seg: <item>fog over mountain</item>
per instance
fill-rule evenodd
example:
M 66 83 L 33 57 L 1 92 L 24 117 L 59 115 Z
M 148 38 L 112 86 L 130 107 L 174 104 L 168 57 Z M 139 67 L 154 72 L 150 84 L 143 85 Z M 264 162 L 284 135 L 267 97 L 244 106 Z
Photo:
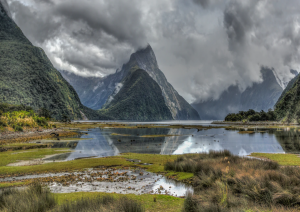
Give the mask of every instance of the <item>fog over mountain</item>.
M 156 53 L 158 63 L 169 81 L 180 94 L 189 102 L 199 102 L 210 99 L 216 99 L 231 86 L 238 86 L 241 92 L 254 83 L 262 82 L 261 66 L 274 68 L 282 88 L 293 76 L 290 69 L 299 70 L 300 20 L 299 13 L 300 1 L 247 0 L 243 1 L 235 0 L 154 0 L 150 1 L 142 0 L 89 0 L 85 1 L 77 0 L 7 0 L 13 18 L 32 43 L 43 48 L 55 67 L 62 70 L 68 70 L 82 76 L 105 76 L 115 72 L 120 66 L 128 61 L 131 54 L 139 49 L 146 47 L 149 42 Z

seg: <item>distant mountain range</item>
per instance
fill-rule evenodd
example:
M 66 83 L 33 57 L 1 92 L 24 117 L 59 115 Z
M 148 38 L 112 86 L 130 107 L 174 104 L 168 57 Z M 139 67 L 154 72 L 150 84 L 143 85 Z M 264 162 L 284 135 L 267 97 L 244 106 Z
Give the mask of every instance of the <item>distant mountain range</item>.
M 1 0 L 0 3 L 0 85 L 0 102 L 15 104 L 22 104 L 31 106 L 36 110 L 43 107 L 51 111 L 54 118 L 61 119 L 64 114 L 68 116 L 72 119 L 82 119 L 84 114 L 90 119 L 95 119 L 106 118 L 101 116 L 96 112 L 82 105 L 76 92 L 72 87 L 53 66 L 42 49 L 32 45 L 12 19 L 8 9 L 8 6 L 5 0 Z
M 199 119 L 199 115 L 176 91 L 167 81 L 163 73 L 159 70 L 153 50 L 150 46 L 131 55 L 129 62 L 123 65 L 122 69 L 113 74 L 103 78 L 85 78 L 70 74 L 62 71 L 62 74 L 55 69 L 42 49 L 32 45 L 12 19 L 9 10 L 8 6 L 5 0 L 0 0 L 0 101 L 13 104 L 22 104 L 32 106 L 34 109 L 45 108 L 51 111 L 53 117 L 60 119 L 65 115 L 73 119 L 108 119 L 150 121 L 180 119 Z M 64 78 L 65 77 L 76 89 L 76 91 Z M 85 105 L 81 104 L 80 97 Z
M 166 120 L 189 120 L 208 119 L 222 120 L 229 113 L 235 113 L 242 110 L 253 109 L 257 111 L 272 109 L 276 103 L 275 112 L 281 120 L 292 122 L 300 122 L 300 80 L 297 75 L 289 84 L 284 83 L 280 81 L 273 70 L 265 68 L 261 70 L 263 83 L 255 83 L 244 91 L 240 91 L 238 86 L 231 86 L 221 94 L 220 98 L 216 100 L 211 99 L 190 105 L 173 87 L 159 68 L 154 52 L 150 45 L 132 54 L 128 62 L 114 73 L 103 78 L 78 76 L 66 71 L 57 71 L 53 66 L 42 49 L 32 45 L 12 19 L 6 0 L 0 0 L 0 102 L 6 102 L 12 104 L 22 104 L 31 106 L 36 110 L 43 107 L 51 111 L 54 118 L 61 119 L 64 114 L 73 119 L 109 119 L 151 121 Z M 291 70 L 293 74 L 298 75 L 297 71 Z
M 111 109 L 109 109 L 114 103 L 114 109 L 117 105 L 111 100 L 116 98 L 120 99 L 121 97 L 120 93 L 126 95 L 124 84 L 126 82 L 127 88 L 132 86 L 127 83 L 136 83 L 133 81 L 127 82 L 126 79 L 131 78 L 129 77 L 136 69 L 144 70 L 150 78 L 158 84 L 161 90 L 163 98 L 163 102 L 167 107 L 171 114 L 171 118 L 166 114 L 160 114 L 159 117 L 166 117 L 158 120 L 165 120 L 165 118 L 180 120 L 198 120 L 200 118 L 196 110 L 181 96 L 178 93 L 168 81 L 162 71 L 159 69 L 155 55 L 150 45 L 143 49 L 142 49 L 131 55 L 130 60 L 114 73 L 103 78 L 88 77 L 88 78 L 75 75 L 66 71 L 60 71 L 64 77 L 76 90 L 83 104 L 88 107 L 97 110 L 103 108 L 102 113 L 110 110 L 109 115 L 114 119 L 127 119 L 130 117 L 121 117 L 119 113 L 113 114 Z M 143 99 L 143 95 L 132 93 L 131 102 L 133 102 L 133 96 L 138 96 L 142 98 L 135 102 L 133 108 L 137 108 L 136 106 L 145 104 L 145 99 Z M 155 107 L 158 99 L 155 102 L 152 97 L 152 100 L 147 102 L 147 105 Z M 152 92 L 148 86 L 144 93 L 145 98 L 151 92 Z M 148 83 L 155 87 L 151 80 L 145 81 L 144 79 L 144 86 L 140 86 L 145 88 L 147 83 Z M 145 74 L 140 71 L 139 73 L 143 79 L 149 78 Z M 148 116 L 147 121 L 150 117 L 149 113 Z M 141 92 L 136 90 L 135 92 Z
M 202 119 L 211 120 L 223 120 L 227 114 L 232 113 L 236 113 L 240 111 L 245 111 L 251 109 L 258 111 L 272 109 L 281 95 L 283 90 L 276 77 L 273 70 L 265 68 L 262 68 L 261 71 L 263 82 L 261 83 L 254 83 L 252 87 L 248 87 L 245 91 L 241 91 L 237 86 L 231 86 L 225 91 L 220 95 L 219 99 L 215 100 L 211 99 L 203 102 L 191 104 L 195 108 L 196 108 Z M 292 70 L 293 75 L 298 73 L 296 71 Z

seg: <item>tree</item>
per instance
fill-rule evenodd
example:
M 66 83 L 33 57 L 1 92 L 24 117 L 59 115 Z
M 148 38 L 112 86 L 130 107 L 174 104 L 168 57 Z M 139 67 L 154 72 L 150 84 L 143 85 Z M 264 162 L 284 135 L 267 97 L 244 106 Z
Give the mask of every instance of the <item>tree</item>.
M 52 118 L 51 113 L 50 111 L 45 108 L 40 108 L 38 112 L 38 114 L 40 117 L 44 117 L 49 120 L 50 119 Z
M 69 116 L 65 114 L 63 114 L 62 117 L 62 122 L 68 123 L 66 122 L 71 122 L 71 120 Z

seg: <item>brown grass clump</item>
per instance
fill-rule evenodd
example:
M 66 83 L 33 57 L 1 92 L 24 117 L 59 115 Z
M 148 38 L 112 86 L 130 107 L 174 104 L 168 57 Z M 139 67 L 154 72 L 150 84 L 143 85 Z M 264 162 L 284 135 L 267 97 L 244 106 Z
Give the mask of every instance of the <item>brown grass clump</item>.
M 165 170 L 171 170 L 179 172 L 191 172 L 195 174 L 193 181 L 193 185 L 195 189 L 195 195 L 188 194 L 185 201 L 184 211 L 241 211 L 254 208 L 260 208 L 253 211 L 268 210 L 273 210 L 278 211 L 287 210 L 292 211 L 296 209 L 300 209 L 300 167 L 280 167 L 276 162 L 239 157 L 231 155 L 229 151 L 222 151 L 220 152 L 212 152 L 205 154 L 195 154 L 179 156 L 176 161 L 165 163 Z
M 23 211 L 38 212 L 42 212 L 47 211 L 51 209 L 56 205 L 56 201 L 54 197 L 47 188 L 43 188 L 40 184 L 36 183 L 27 189 L 8 189 L 0 191 L 0 211 L 11 212 L 19 212 Z
M 94 198 L 83 198 L 74 202 L 67 202 L 59 206 L 57 200 L 49 190 L 48 188 L 45 188 L 39 183 L 36 182 L 28 188 L 20 189 L 7 189 L 0 191 L 0 211 L 7 212 L 44 212 L 48 211 L 65 212 L 81 212 L 83 211 L 88 212 L 109 211 L 132 212 L 144 212 L 145 210 L 141 203 L 135 200 L 130 199 L 126 197 L 116 198 L 110 195 L 100 195 Z

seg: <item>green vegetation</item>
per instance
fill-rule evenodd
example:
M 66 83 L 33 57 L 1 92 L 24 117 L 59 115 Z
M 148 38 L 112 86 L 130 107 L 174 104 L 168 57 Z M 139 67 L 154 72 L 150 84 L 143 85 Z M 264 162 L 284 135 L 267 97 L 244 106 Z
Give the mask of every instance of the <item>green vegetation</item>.
M 0 193 L 0 211 L 7 212 L 22 212 L 20 211 L 41 212 L 48 211 L 54 208 L 56 204 L 56 200 L 54 196 L 50 192 L 49 190 L 44 188 L 39 184 L 37 183 L 24 190 L 14 189 L 6 189 Z
M 24 106 L 20 106 L 5 104 L 0 103 L 0 129 L 5 127 L 8 128 L 12 128 L 16 131 L 23 131 L 23 127 L 33 128 L 36 127 L 41 127 L 46 128 L 50 127 L 46 118 L 38 115 L 32 110 L 32 108 Z
M 144 207 L 146 211 L 153 212 L 163 211 L 170 212 L 180 212 L 182 208 L 184 200 L 184 199 L 179 198 L 171 196 L 163 195 L 157 195 L 145 194 L 141 195 L 127 194 L 126 195 L 122 194 L 109 194 L 109 196 L 118 199 L 122 197 L 126 197 L 130 199 L 141 203 Z M 54 194 L 54 195 L 58 200 L 58 205 L 61 205 L 67 203 L 65 202 L 69 202 L 71 203 L 81 199 L 87 199 L 85 198 L 93 199 L 107 194 L 103 193 L 93 192 L 75 192 L 77 193 L 58 194 Z M 156 202 L 154 202 L 154 197 L 156 197 Z
M 166 106 L 162 91 L 158 84 L 149 76 L 147 72 L 141 69 L 137 69 L 132 71 L 125 79 L 122 87 L 118 93 L 114 96 L 112 100 L 104 109 L 100 110 L 100 113 L 106 116 L 112 117 L 117 120 L 127 120 L 148 121 L 173 120 L 172 115 L 168 107 Z
M 233 113 L 228 114 L 225 118 L 225 121 L 276 121 L 276 115 L 274 111 L 270 110 L 267 112 L 266 112 L 262 110 L 261 112 L 257 112 L 251 109 L 247 111 L 241 111 L 238 113 L 237 114 Z
M 298 155 L 294 154 L 278 154 L 260 153 L 252 153 L 250 156 L 266 159 L 267 159 L 278 162 L 278 164 L 285 166 L 300 166 L 300 159 Z
M 280 167 L 278 163 L 271 161 L 260 160 L 240 157 L 231 155 L 227 150 L 220 152 L 212 152 L 205 154 L 184 155 L 179 157 L 174 161 L 167 162 L 164 169 L 185 172 L 192 172 L 196 175 L 193 180 L 193 185 L 195 189 L 195 195 L 190 194 L 186 197 L 183 211 L 246 211 L 249 209 L 256 211 L 283 211 L 291 209 L 300 210 L 300 192 L 298 188 L 300 185 L 300 167 Z
M 64 113 L 72 119 L 81 119 L 82 117 L 80 111 L 82 111 L 89 119 L 98 119 L 102 118 L 94 111 L 83 106 L 76 92 L 72 87 L 53 66 L 42 49 L 32 45 L 24 35 L 20 29 L 11 18 L 4 14 L 0 16 L 0 70 L 0 102 L 30 106 L 35 110 L 42 108 L 49 110 L 54 118 L 61 119 Z
M 0 165 L 1 169 L 5 169 L 5 166 L 11 163 L 12 163 L 23 160 L 31 160 L 36 159 L 43 158 L 48 155 L 59 154 L 70 152 L 70 150 L 69 149 L 55 148 L 48 148 L 46 149 L 35 149 L 23 151 L 24 150 L 13 151 L 1 152 L 0 155 Z M 12 167 L 10 168 L 15 168 L 13 167 Z
M 0 153 L 0 160 L 2 161 L 0 165 L 0 175 L 5 176 L 10 175 L 14 175 L 36 173 L 49 173 L 80 170 L 87 168 L 104 167 L 138 167 L 143 168 L 155 173 L 166 173 L 167 176 L 180 180 L 184 180 L 189 179 L 193 177 L 193 173 L 184 172 L 164 171 L 164 165 L 166 162 L 175 160 L 179 156 L 173 155 L 164 155 L 142 154 L 135 154 L 129 153 L 123 154 L 119 156 L 100 158 L 93 158 L 62 162 L 55 162 L 38 165 L 30 166 L 19 166 L 9 167 L 5 165 L 15 162 L 18 160 L 29 160 L 38 158 L 42 158 L 47 155 L 67 152 L 69 150 L 63 149 L 35 149 L 37 150 L 24 151 L 4 152 Z M 137 163 L 137 164 L 127 161 L 127 159 L 141 160 L 141 163 Z M 151 164 L 151 166 L 144 165 L 144 163 Z
M 58 195 L 52 194 L 47 188 L 43 188 L 41 184 L 35 183 L 28 188 L 20 190 L 18 189 L 7 189 L 3 190 L 0 194 L 0 211 L 7 212 L 19 212 L 23 211 L 38 212 L 54 211 L 61 212 L 80 212 L 85 211 L 89 212 L 108 211 L 133 212 L 141 212 L 145 211 L 144 207 L 141 202 L 134 199 L 129 198 L 124 195 L 116 197 L 112 195 L 104 194 L 89 195 L 90 197 L 83 198 L 82 193 L 80 198 L 67 199 L 70 201 L 65 201 L 64 197 L 67 196 L 71 196 L 70 194 Z M 63 198 L 58 198 L 60 196 Z M 63 199 L 64 201 L 60 201 Z
M 289 83 L 287 87 L 284 91 L 282 95 L 279 99 L 275 106 L 275 112 L 279 120 L 282 120 L 283 122 L 292 123 L 300 123 L 300 105 L 299 101 L 300 97 L 300 79 L 298 74 L 290 83 Z

